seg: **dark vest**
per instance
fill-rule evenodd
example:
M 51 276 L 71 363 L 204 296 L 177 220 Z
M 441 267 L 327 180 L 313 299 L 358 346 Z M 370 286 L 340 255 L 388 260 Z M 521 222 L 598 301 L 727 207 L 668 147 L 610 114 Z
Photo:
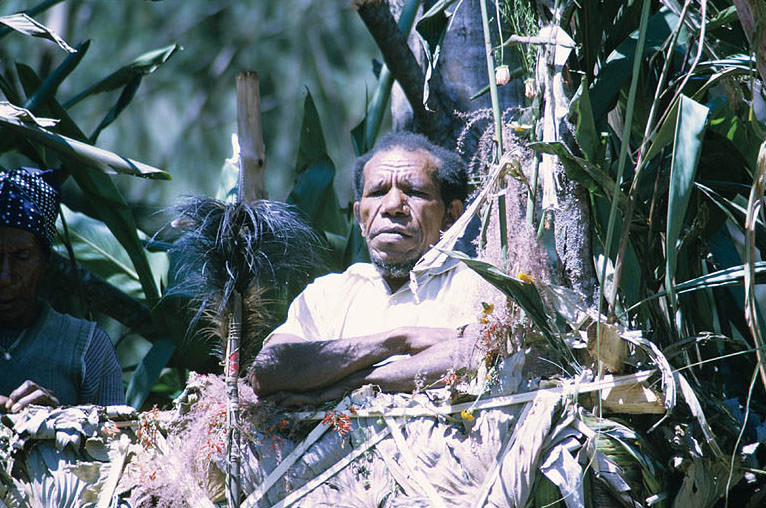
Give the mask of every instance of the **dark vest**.
M 56 312 L 49 305 L 44 305 L 40 316 L 32 326 L 24 331 L 24 335 L 20 342 L 11 352 L 12 358 L 6 361 L 0 354 L 0 394 L 7 396 L 28 378 L 54 393 L 62 405 L 72 405 L 85 403 L 79 400 L 82 382 L 84 351 L 91 340 L 96 326 L 95 323 Z

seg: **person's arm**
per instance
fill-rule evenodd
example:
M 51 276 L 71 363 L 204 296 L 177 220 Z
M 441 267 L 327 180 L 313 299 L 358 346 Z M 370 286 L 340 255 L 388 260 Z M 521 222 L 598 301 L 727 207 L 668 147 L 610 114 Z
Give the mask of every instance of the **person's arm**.
M 274 402 L 287 407 L 296 407 L 306 405 L 312 405 L 339 398 L 353 390 L 369 383 L 386 392 L 411 392 L 418 386 L 429 386 L 441 380 L 449 370 L 463 367 L 475 369 L 480 355 L 476 354 L 475 341 L 466 339 L 454 339 L 434 344 L 417 354 L 383 365 L 354 372 L 329 387 L 310 392 L 300 393 L 282 391 L 269 398 Z
M 113 345 L 107 333 L 100 328 L 96 328 L 83 356 L 83 378 L 79 396 L 79 403 L 84 404 L 113 405 L 124 404 L 125 400 L 121 368 Z
M 368 369 L 373 365 L 393 355 L 410 353 L 415 354 L 427 349 L 435 344 L 455 339 L 458 333 L 453 329 L 417 327 L 402 327 L 389 331 L 356 338 L 321 341 L 307 341 L 293 335 L 274 335 L 257 356 L 251 368 L 250 377 L 251 384 L 256 394 L 266 396 L 280 391 L 295 392 L 305 392 L 330 386 L 352 374 Z

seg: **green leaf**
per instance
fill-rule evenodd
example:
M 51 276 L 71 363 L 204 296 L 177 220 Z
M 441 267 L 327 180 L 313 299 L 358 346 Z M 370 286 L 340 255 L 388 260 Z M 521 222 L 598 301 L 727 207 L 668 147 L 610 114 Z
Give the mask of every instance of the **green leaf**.
M 669 190 L 666 235 L 666 266 L 665 281 L 670 299 L 671 306 L 675 308 L 675 296 L 673 289 L 679 244 L 679 239 L 692 190 L 697 166 L 702 149 L 703 139 L 707 123 L 708 108 L 681 94 L 679 99 L 677 119 L 675 128 Z
M 169 180 L 171 176 L 165 171 L 80 141 L 60 135 L 38 126 L 31 120 L 21 119 L 8 103 L 0 102 L 0 124 L 16 132 L 23 137 L 41 144 L 57 152 L 59 156 L 74 165 L 87 166 L 106 174 L 124 174 L 152 179 Z
M 154 72 L 159 66 L 163 64 L 182 47 L 176 43 L 162 48 L 145 53 L 100 81 L 90 86 L 68 101 L 64 103 L 64 108 L 69 108 L 91 95 L 108 91 L 118 88 L 126 86 L 135 80 L 135 78 Z
M 327 158 L 327 150 L 318 113 L 312 97 L 310 91 L 307 90 L 307 94 L 304 103 L 304 115 L 302 121 L 300 139 L 298 149 L 298 155 L 296 163 L 296 174 L 303 172 L 316 161 Z
M 141 361 L 135 371 L 129 382 L 126 392 L 126 400 L 127 404 L 137 409 L 140 409 L 159 377 L 162 371 L 166 366 L 172 355 L 175 350 L 175 345 L 171 340 L 165 339 L 161 339 L 153 344 L 151 348 Z
M 73 211 L 62 204 L 62 211 L 69 235 L 69 241 L 77 261 L 92 272 L 100 276 L 122 291 L 137 299 L 145 299 L 139 278 L 126 251 L 103 222 L 91 218 L 81 213 Z M 153 268 L 153 273 L 158 275 L 166 273 L 168 264 L 167 254 L 161 252 L 145 253 Z M 63 256 L 67 257 L 68 253 L 63 245 L 57 244 L 56 249 Z M 59 222 L 57 228 L 60 236 L 64 237 L 64 226 Z M 155 284 L 159 285 L 161 280 L 155 280 Z
M 123 89 L 119 96 L 117 101 L 102 120 L 94 131 L 89 140 L 91 144 L 95 144 L 99 134 L 105 128 L 112 123 L 127 106 L 131 101 L 135 95 L 140 85 L 142 77 L 141 75 L 137 75 L 130 80 Z
M 441 46 L 443 40 L 450 20 L 446 14 L 445 10 L 451 2 L 445 1 L 429 10 L 416 24 L 416 32 L 420 37 L 424 47 L 425 63 L 425 68 L 423 98 L 423 104 L 427 104 L 430 94 L 430 81 L 434 74 L 440 54 Z
M 334 188 L 335 167 L 328 155 L 319 117 L 310 92 L 308 92 L 304 104 L 304 111 L 294 186 L 287 200 L 290 204 L 294 204 L 310 219 L 315 229 L 345 236 L 348 232 L 348 221 L 341 212 Z
M 609 55 L 590 88 L 594 121 L 598 124 L 603 120 L 607 112 L 613 108 L 623 84 L 631 78 L 635 50 L 639 32 L 635 31 L 626 39 Z M 655 53 L 663 45 L 678 23 L 678 17 L 664 6 L 650 18 L 647 28 L 646 42 L 642 52 L 642 58 Z
M 44 80 L 42 84 L 33 95 L 23 105 L 24 109 L 34 110 L 39 103 L 47 101 L 49 98 L 54 97 L 59 86 L 64 79 L 75 69 L 87 52 L 90 44 L 88 39 L 76 47 L 76 53 L 71 54 Z
M 593 114 L 588 87 L 587 77 L 583 77 L 579 88 L 570 105 L 570 114 L 576 117 L 575 137 L 587 160 L 592 162 L 596 161 L 596 156 L 599 152 L 600 144 L 600 136 L 596 129 Z

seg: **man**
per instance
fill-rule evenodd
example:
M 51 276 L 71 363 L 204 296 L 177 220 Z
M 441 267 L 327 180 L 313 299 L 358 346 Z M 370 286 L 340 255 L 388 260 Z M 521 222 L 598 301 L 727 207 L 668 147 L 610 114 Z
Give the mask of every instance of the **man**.
M 55 172 L 29 168 L 0 171 L 0 410 L 15 412 L 30 404 L 53 406 L 83 404 L 111 405 L 124 403 L 120 367 L 110 338 L 93 323 L 59 313 L 37 300 L 37 289 L 43 275 L 56 231 L 55 222 L 59 206 Z
M 460 338 L 460 331 L 474 320 L 477 313 L 472 297 L 479 277 L 461 263 L 429 251 L 430 256 L 423 256 L 446 229 L 461 215 L 468 188 L 465 166 L 457 155 L 433 144 L 420 135 L 401 133 L 383 137 L 373 151 L 357 161 L 354 170 L 355 201 L 353 210 L 369 249 L 372 264 L 354 264 L 343 273 L 320 277 L 306 288 L 290 306 L 286 322 L 274 331 L 254 362 L 250 379 L 256 393 L 286 405 L 298 405 L 329 400 L 365 384 L 373 384 L 385 391 L 411 391 L 417 386 L 438 381 L 449 369 L 466 366 L 474 344 Z

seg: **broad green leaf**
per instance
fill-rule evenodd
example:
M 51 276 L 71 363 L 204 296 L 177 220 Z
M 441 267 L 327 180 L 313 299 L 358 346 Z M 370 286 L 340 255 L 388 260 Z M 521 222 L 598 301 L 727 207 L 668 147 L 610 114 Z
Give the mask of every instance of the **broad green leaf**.
M 328 156 L 315 161 L 301 172 L 296 175 L 295 182 L 287 201 L 288 203 L 295 204 L 311 221 L 315 228 L 322 231 L 327 231 L 345 236 L 347 232 L 347 221 L 340 211 L 340 207 L 335 193 L 333 184 L 335 175 L 335 168 Z
M 128 385 L 126 392 L 126 400 L 127 404 L 137 409 L 140 409 L 159 377 L 162 371 L 166 366 L 172 355 L 175 350 L 175 345 L 170 339 L 161 339 L 154 343 L 149 351 L 144 357 L 136 369 Z
M 69 108 L 87 97 L 91 95 L 108 91 L 127 86 L 138 77 L 154 72 L 159 66 L 163 64 L 176 52 L 182 48 L 177 44 L 173 44 L 159 49 L 148 52 L 140 56 L 130 63 L 122 67 L 102 80 L 90 86 L 68 101 L 64 103 L 64 108 Z
M 294 186 L 287 200 L 290 204 L 294 204 L 309 218 L 316 229 L 345 236 L 348 231 L 348 222 L 342 213 L 334 189 L 335 167 L 327 152 L 318 113 L 310 93 L 308 91 L 304 104 L 304 112 Z
M 30 115 L 22 119 L 6 107 L 8 103 L 0 103 L 0 124 L 16 132 L 20 135 L 43 145 L 55 151 L 62 159 L 67 160 L 73 164 L 87 166 L 106 174 L 124 174 L 153 179 L 166 180 L 170 179 L 170 175 L 162 170 L 80 141 L 60 135 L 38 126 L 39 120 Z
M 426 59 L 425 68 L 423 96 L 422 100 L 424 105 L 427 103 L 430 95 L 430 81 L 434 74 L 440 54 L 442 41 L 443 41 L 449 21 L 445 11 L 450 2 L 441 2 L 442 7 L 437 9 L 436 6 L 428 11 L 418 22 L 416 26 L 416 31 L 420 38 L 423 48 L 423 53 Z
M 57 44 L 60 48 L 70 53 L 77 52 L 52 30 L 44 25 L 36 21 L 25 13 L 19 13 L 11 15 L 0 17 L 0 23 L 15 31 L 31 36 L 47 39 Z
M 62 204 L 62 211 L 69 235 L 69 241 L 77 261 L 92 272 L 103 278 L 122 291 L 137 299 L 145 299 L 139 278 L 127 253 L 105 224 L 78 212 L 73 211 Z M 158 276 L 167 272 L 168 261 L 167 254 L 160 252 L 146 253 L 154 272 Z M 63 256 L 68 256 L 65 246 L 57 243 L 56 250 Z M 57 226 L 60 237 L 65 238 L 65 232 L 60 220 Z M 157 278 L 154 283 L 159 286 L 161 281 Z
M 295 171 L 296 175 L 306 170 L 312 164 L 317 161 L 327 157 L 327 150 L 326 145 L 322 131 L 319 115 L 310 92 L 307 89 L 304 105 L 304 113 L 302 121 L 300 139 L 298 147 L 298 154 Z
M 695 186 L 699 189 L 730 219 L 732 224 L 744 234 L 744 223 L 746 216 L 746 209 L 738 204 L 722 196 L 710 188 L 696 181 Z M 756 223 L 757 234 L 755 239 L 758 247 L 762 252 L 766 252 L 766 227 L 759 217 Z
M 623 84 L 631 78 L 635 50 L 639 32 L 635 31 L 626 39 L 608 56 L 604 65 L 598 73 L 590 89 L 594 121 L 598 124 L 602 121 L 608 111 L 613 108 Z M 651 17 L 647 28 L 646 41 L 642 54 L 644 58 L 658 51 L 670 35 L 678 23 L 678 17 L 667 8 L 663 7 Z
M 671 306 L 675 308 L 675 296 L 673 290 L 680 237 L 691 193 L 693 189 L 697 166 L 702 149 L 703 140 L 709 109 L 683 95 L 679 98 L 676 126 L 675 127 L 668 202 L 666 237 L 666 266 L 665 281 L 670 299 Z

